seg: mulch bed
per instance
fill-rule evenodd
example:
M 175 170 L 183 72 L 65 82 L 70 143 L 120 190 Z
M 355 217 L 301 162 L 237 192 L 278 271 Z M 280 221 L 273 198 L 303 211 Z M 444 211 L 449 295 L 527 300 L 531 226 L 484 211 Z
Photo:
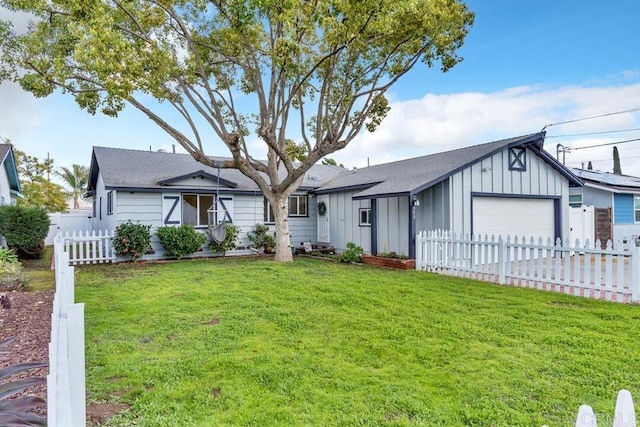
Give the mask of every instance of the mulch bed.
M 0 309 L 0 342 L 12 337 L 16 337 L 15 341 L 0 350 L 0 368 L 16 364 L 28 362 L 41 362 L 48 363 L 48 346 L 50 338 L 52 305 L 54 290 L 32 292 L 18 291 L 5 293 L 9 298 L 11 307 L 7 309 Z M 43 384 L 26 390 L 21 394 L 37 396 L 46 400 L 46 385 Z M 48 373 L 48 367 L 26 371 L 11 378 L 34 376 L 44 378 Z M 46 404 L 33 411 L 43 416 L 46 416 Z

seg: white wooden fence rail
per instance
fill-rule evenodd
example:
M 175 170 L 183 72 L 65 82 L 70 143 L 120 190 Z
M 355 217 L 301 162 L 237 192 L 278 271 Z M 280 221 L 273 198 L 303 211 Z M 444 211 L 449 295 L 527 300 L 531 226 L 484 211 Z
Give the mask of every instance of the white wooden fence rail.
M 55 238 L 54 249 L 55 276 L 56 288 L 53 304 L 51 338 L 49 346 L 49 373 L 47 377 L 47 415 L 49 427 L 75 427 L 86 426 L 85 359 L 84 347 L 85 343 L 84 334 L 84 303 L 74 303 L 74 267 L 70 266 L 68 253 L 63 250 L 64 241 L 61 236 Z
M 60 237 L 63 241 L 63 245 L 64 251 L 69 255 L 69 261 L 72 265 L 83 264 L 92 264 L 99 263 L 114 262 L 116 258 L 116 254 L 112 245 L 111 236 L 107 230 L 101 231 L 96 234 L 95 230 L 91 232 L 87 231 L 59 233 L 57 237 Z
M 593 245 L 588 240 L 581 244 L 577 239 L 573 246 L 568 240 L 563 243 L 559 238 L 555 243 L 550 239 L 546 241 L 513 237 L 463 236 L 444 230 L 418 232 L 416 240 L 416 269 L 489 281 L 516 286 L 532 288 L 618 302 L 640 302 L 640 248 L 633 245 L 626 250 L 620 249 L 614 250 L 611 241 L 607 242 L 606 249 L 600 249 L 600 240 Z

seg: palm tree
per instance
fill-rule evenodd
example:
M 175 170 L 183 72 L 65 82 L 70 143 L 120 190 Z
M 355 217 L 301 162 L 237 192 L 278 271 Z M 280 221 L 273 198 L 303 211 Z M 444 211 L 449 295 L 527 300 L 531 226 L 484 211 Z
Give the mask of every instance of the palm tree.
M 89 175 L 88 167 L 76 164 L 72 164 L 71 168 L 64 167 L 60 167 L 60 170 L 54 172 L 56 175 L 63 179 L 68 188 L 72 189 L 67 193 L 73 197 L 74 209 L 79 209 L 79 198 L 84 192 L 88 183 Z

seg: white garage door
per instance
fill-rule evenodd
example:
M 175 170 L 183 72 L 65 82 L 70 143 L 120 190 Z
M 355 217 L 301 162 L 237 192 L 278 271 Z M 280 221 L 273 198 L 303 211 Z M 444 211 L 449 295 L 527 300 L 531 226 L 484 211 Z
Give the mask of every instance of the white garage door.
M 528 238 L 533 237 L 537 240 L 540 236 L 546 241 L 549 237 L 554 238 L 555 230 L 554 199 L 511 198 L 489 197 L 473 197 L 473 233 L 476 235 L 515 236 Z

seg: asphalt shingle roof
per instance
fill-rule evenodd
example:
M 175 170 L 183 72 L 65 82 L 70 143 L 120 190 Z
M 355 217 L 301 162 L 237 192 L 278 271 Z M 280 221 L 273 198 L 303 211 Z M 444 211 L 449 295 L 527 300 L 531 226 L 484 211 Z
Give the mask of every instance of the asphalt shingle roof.
M 202 171 L 217 178 L 218 172 L 217 168 L 208 167 L 198 162 L 187 154 L 181 154 L 103 147 L 93 147 L 95 164 L 92 160 L 91 171 L 91 189 L 95 189 L 95 181 L 99 169 L 106 187 L 121 188 L 162 189 L 171 188 L 160 184 L 160 182 Z M 345 169 L 335 166 L 315 165 L 307 173 L 301 187 L 316 188 Z M 253 191 L 258 189 L 257 185 L 250 179 L 237 170 L 233 169 L 220 169 L 220 181 L 226 180 L 236 184 L 235 190 Z M 218 160 L 230 160 L 227 158 L 214 158 Z
M 542 133 L 531 134 L 434 154 L 369 167 L 361 169 L 342 172 L 329 182 L 315 191 L 319 193 L 336 191 L 349 188 L 365 188 L 358 193 L 354 197 L 363 198 L 399 194 L 414 194 L 426 188 L 439 182 L 460 170 L 509 146 L 530 143 L 542 142 L 544 137 Z
M 7 154 L 10 150 L 11 149 L 11 145 L 7 144 L 0 144 L 0 163 L 1 165 L 4 161 Z

